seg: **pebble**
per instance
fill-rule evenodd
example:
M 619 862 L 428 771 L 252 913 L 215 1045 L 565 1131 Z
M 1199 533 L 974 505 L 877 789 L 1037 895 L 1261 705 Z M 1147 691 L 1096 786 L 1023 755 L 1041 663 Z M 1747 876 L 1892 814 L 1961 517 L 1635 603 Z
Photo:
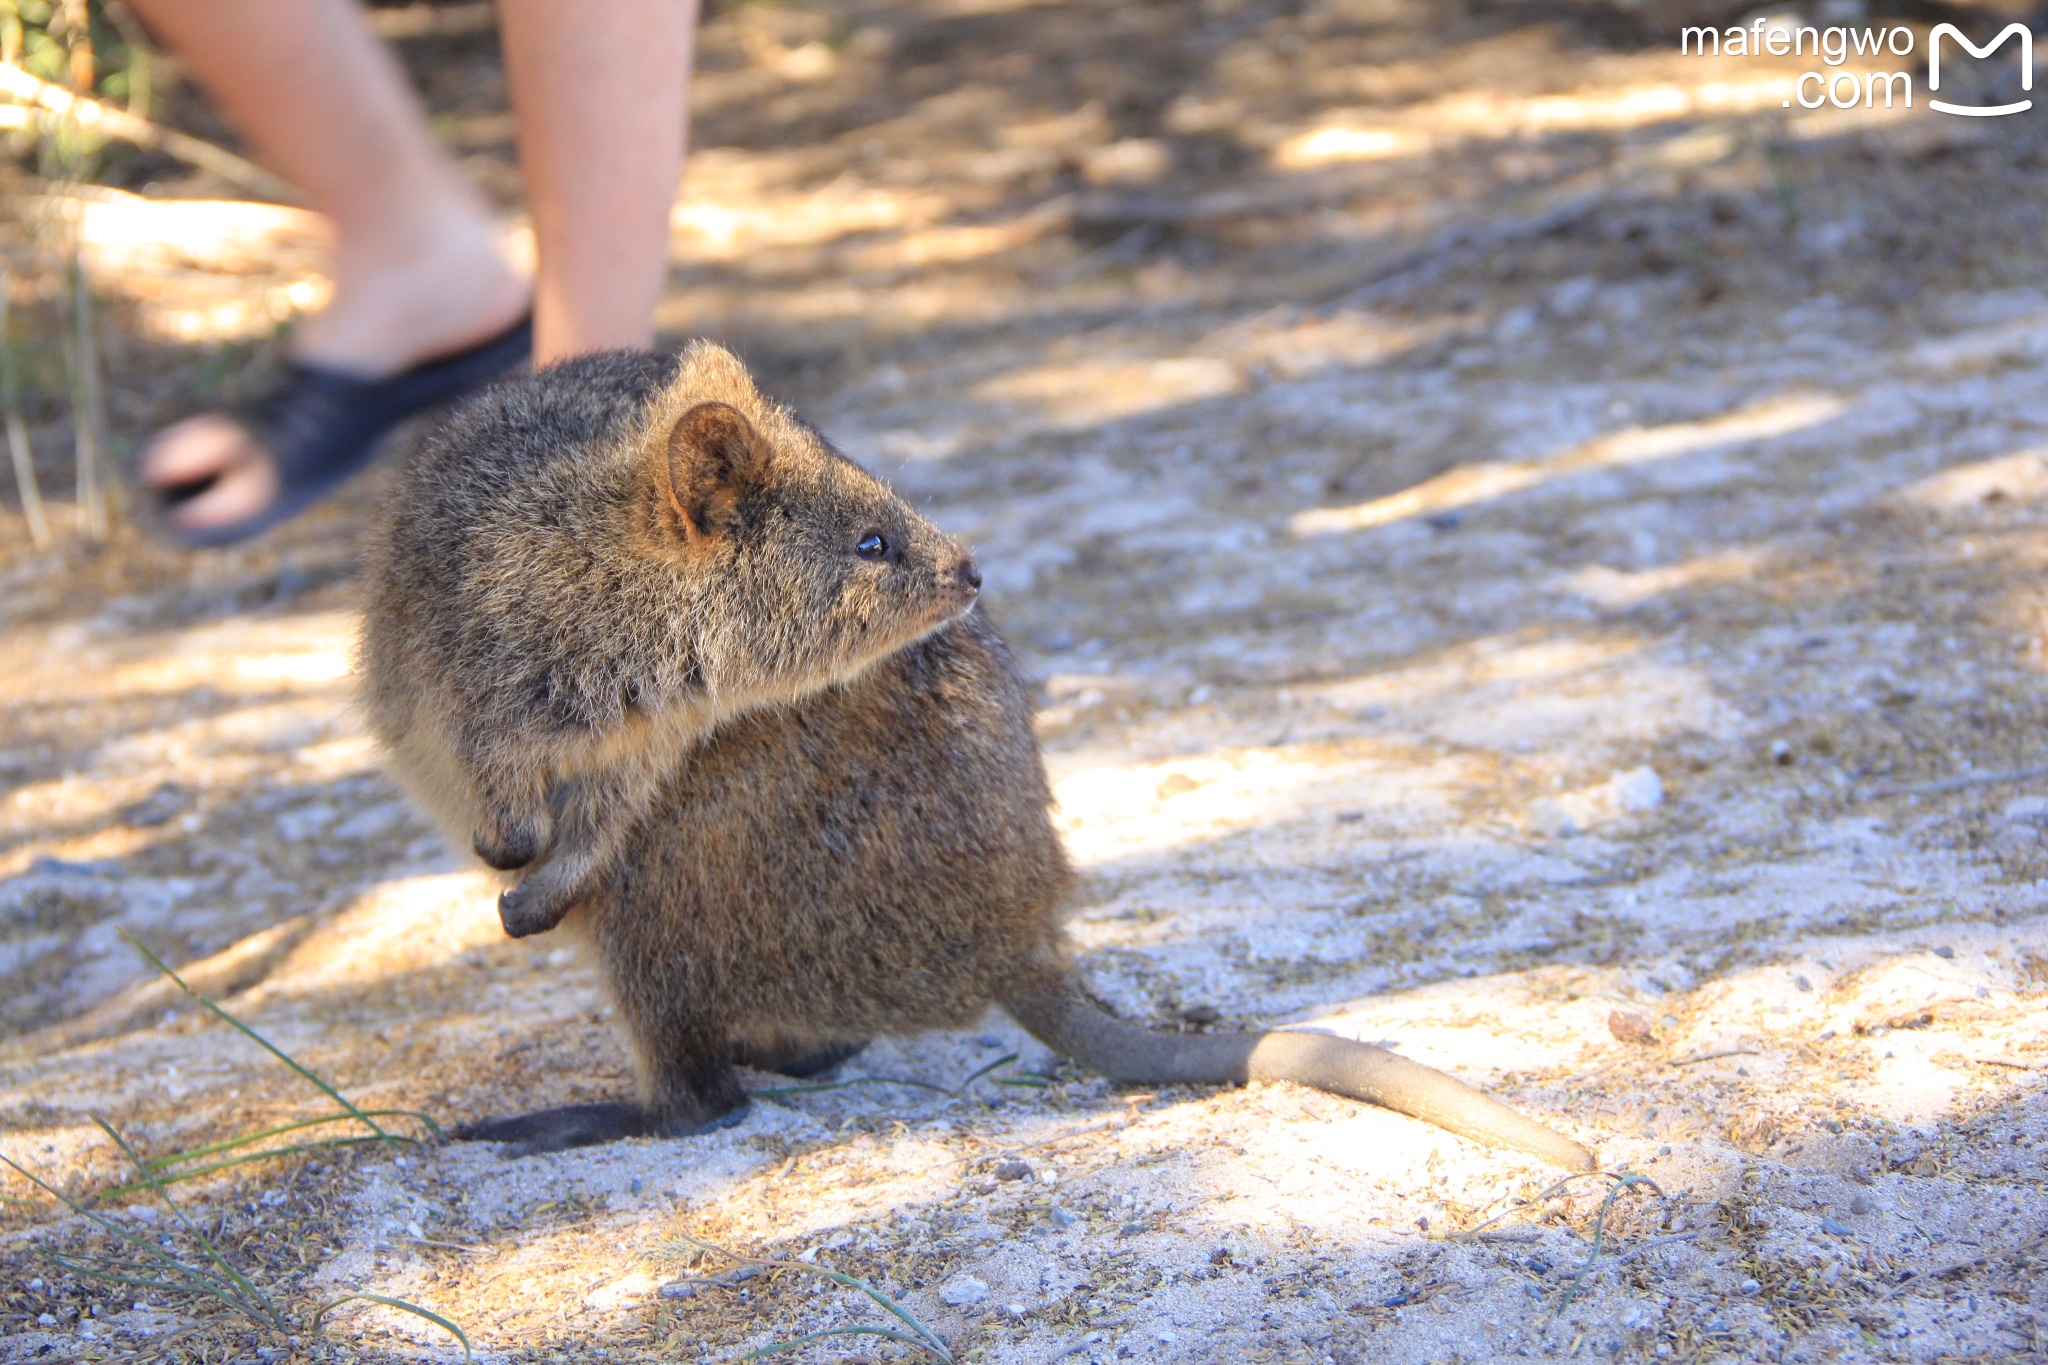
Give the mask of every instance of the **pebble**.
M 1851 1213 L 1857 1215 L 1866 1215 L 1871 1212 L 1874 1206 L 1868 1197 L 1859 1193 L 1852 1198 L 1850 1205 Z
M 990 1290 L 987 1283 L 970 1274 L 960 1274 L 946 1281 L 940 1288 L 940 1297 L 947 1304 L 958 1307 L 980 1303 L 989 1297 Z
M 657 1298 L 665 1300 L 686 1300 L 696 1297 L 701 1291 L 700 1285 L 690 1281 L 678 1280 L 661 1286 L 657 1292 Z
M 1847 1225 L 1831 1217 L 1823 1217 L 1820 1221 L 1820 1228 L 1823 1233 L 1836 1236 L 1845 1237 L 1853 1235 L 1853 1229 Z
M 1119 1229 L 1119 1235 L 1128 1237 L 1141 1234 L 1149 1230 L 1147 1225 L 1141 1222 L 1132 1221 L 1125 1224 Z
M 1956 956 L 1953 948 L 1947 945 L 1939 945 L 1932 949 L 1933 953 L 1937 956 L 1944 959 L 1952 959 Z
M 1620 810 L 1636 812 L 1652 810 L 1661 805 L 1665 796 L 1663 783 L 1654 769 L 1646 765 L 1633 769 L 1615 773 L 1609 782 L 1614 803 Z
M 1016 1181 L 1030 1178 L 1033 1172 L 1028 1164 L 1020 1160 L 1007 1160 L 998 1163 L 993 1169 L 993 1174 L 998 1181 Z
M 1079 1221 L 1075 1215 L 1062 1207 L 1055 1205 L 1048 1210 L 1047 1218 L 1056 1226 L 1062 1228 L 1069 1228 Z
M 1645 1015 L 1636 1012 L 1617 1009 L 1611 1011 L 1607 1019 L 1607 1026 L 1613 1037 L 1622 1042 L 1638 1045 L 1649 1045 L 1655 1041 L 1654 1029 Z
M 1811 981 L 1802 973 L 1794 976 L 1795 987 L 1802 992 L 1811 992 L 1813 988 Z
M 1761 1288 L 1760 1282 L 1752 1278 L 1743 1280 L 1738 1287 L 1738 1292 L 1746 1296 L 1758 1293 Z

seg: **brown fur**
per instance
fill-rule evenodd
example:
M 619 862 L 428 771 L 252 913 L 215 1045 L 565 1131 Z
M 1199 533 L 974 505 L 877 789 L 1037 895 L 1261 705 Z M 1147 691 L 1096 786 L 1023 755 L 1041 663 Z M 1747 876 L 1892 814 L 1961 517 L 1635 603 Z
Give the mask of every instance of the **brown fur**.
M 412 795 L 495 868 L 535 867 L 500 902 L 507 929 L 517 935 L 548 929 L 597 882 L 661 785 L 719 720 L 796 699 L 843 679 L 942 624 L 972 603 L 980 578 L 959 547 L 781 407 L 761 398 L 741 365 L 724 350 L 699 343 L 677 360 L 621 355 L 588 358 L 497 389 L 460 412 L 401 477 L 369 557 L 369 611 L 360 654 L 370 722 Z M 855 546 L 872 531 L 887 543 L 881 560 L 862 557 Z
M 1523 1146 L 1567 1166 L 1590 1168 L 1591 1154 L 1441 1074 L 1370 1046 L 1308 1034 L 1155 1035 L 1110 1018 L 1081 991 L 1060 929 L 1071 873 L 1048 814 L 1050 798 L 1024 688 L 1000 637 L 975 609 L 821 688 L 724 714 L 688 748 L 636 767 L 651 779 L 645 801 L 569 922 L 594 943 L 638 1062 L 640 1102 L 572 1106 L 476 1125 L 459 1134 L 541 1151 L 638 1133 L 682 1134 L 731 1121 L 746 1105 L 734 1062 L 802 1072 L 881 1035 L 966 1024 L 998 1002 L 1048 1044 L 1121 1081 L 1233 1083 L 1262 1078 L 1296 1080 L 1400 1109 L 1483 1140 Z M 553 372 L 495 397 L 491 422 L 461 416 L 412 483 L 437 488 L 478 476 L 491 460 L 460 448 L 503 420 L 589 426 L 572 458 L 605 468 L 607 446 L 675 428 L 681 401 L 657 400 L 651 420 L 637 424 Z M 746 616 L 697 628 L 725 632 L 736 654 L 755 630 L 783 633 L 801 653 L 803 632 L 838 629 L 834 621 Z M 417 596 L 373 598 L 367 639 L 406 640 L 423 632 Z M 414 655 L 403 681 L 374 675 L 389 649 L 365 648 L 373 692 L 404 687 L 463 699 Z M 637 620 L 637 598 L 583 593 L 545 597 L 546 609 Z M 526 574 L 553 575 L 552 562 L 510 551 L 487 575 L 499 592 L 518 598 Z M 777 486 L 778 515 L 804 519 L 831 490 L 797 481 Z M 692 547 L 696 508 L 684 497 L 681 511 L 657 525 Z M 837 571 L 804 556 L 783 557 L 777 569 L 801 579 Z M 692 599 L 696 610 L 718 610 L 753 593 L 717 589 Z M 416 510 L 400 495 L 386 540 L 398 544 Z M 695 444 L 718 444 L 724 416 L 712 413 Z M 615 373 L 596 363 L 576 379 L 599 383 Z M 531 480 L 498 483 L 517 504 Z M 440 722 L 454 730 L 472 722 L 457 709 Z M 645 400 L 625 385 L 612 405 Z M 591 781 L 604 777 L 602 758 L 587 760 Z

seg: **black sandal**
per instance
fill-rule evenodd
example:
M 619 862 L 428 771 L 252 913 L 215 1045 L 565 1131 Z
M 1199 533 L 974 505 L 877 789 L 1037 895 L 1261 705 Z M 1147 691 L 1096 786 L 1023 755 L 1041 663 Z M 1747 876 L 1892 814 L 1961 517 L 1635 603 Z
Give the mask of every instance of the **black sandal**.
M 278 494 L 261 511 L 234 523 L 188 529 L 163 521 L 167 537 L 188 548 L 218 547 L 249 539 L 298 515 L 372 463 L 384 437 L 397 425 L 420 412 L 466 395 L 507 371 L 531 360 L 532 328 L 530 313 L 505 331 L 461 351 L 421 363 L 377 381 L 314 365 L 291 363 L 281 383 L 255 407 L 245 425 L 274 463 L 280 482 Z M 160 506 L 166 512 L 211 488 L 218 475 L 160 489 Z

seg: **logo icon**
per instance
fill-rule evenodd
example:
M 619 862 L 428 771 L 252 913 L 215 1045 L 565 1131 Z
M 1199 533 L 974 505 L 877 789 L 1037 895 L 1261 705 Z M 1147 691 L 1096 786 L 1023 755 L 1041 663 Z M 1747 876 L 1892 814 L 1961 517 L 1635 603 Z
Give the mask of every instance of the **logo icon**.
M 1991 41 L 1981 47 L 1975 44 L 1953 24 L 1943 22 L 1934 28 L 1929 39 L 1928 87 L 1931 92 L 1940 89 L 1941 43 L 1944 35 L 1951 37 L 1974 58 L 1988 58 L 2011 37 L 2018 35 L 2022 89 L 2031 91 L 2033 76 L 2031 30 L 2016 21 L 2003 30 Z M 1995 117 L 2026 111 L 2032 107 L 2031 98 L 1992 107 L 1959 105 L 1936 99 L 1929 99 L 1930 108 L 1949 114 L 1976 117 Z

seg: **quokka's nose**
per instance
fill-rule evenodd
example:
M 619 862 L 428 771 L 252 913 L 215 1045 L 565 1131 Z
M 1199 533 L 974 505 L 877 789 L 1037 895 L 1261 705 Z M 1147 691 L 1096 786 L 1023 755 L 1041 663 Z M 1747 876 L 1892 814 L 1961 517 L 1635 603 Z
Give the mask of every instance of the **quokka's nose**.
M 964 558 L 955 566 L 954 577 L 969 593 L 978 593 L 982 584 L 982 575 L 976 563 L 970 558 Z

